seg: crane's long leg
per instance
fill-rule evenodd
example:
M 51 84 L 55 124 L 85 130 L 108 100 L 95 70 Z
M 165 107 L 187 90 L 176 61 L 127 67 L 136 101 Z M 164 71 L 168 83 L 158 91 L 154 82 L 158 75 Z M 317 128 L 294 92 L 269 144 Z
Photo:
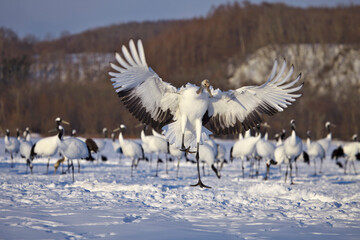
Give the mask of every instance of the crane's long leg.
M 264 180 L 268 180 L 269 173 L 270 169 L 270 164 L 266 163 L 266 174 Z
M 133 170 L 135 159 L 135 158 L 132 159 L 131 170 L 131 177 L 133 177 Z
M 80 160 L 79 159 L 77 160 L 78 164 L 78 173 L 80 173 Z
M 13 159 L 13 154 L 12 153 L 10 154 L 11 158 L 11 168 L 15 167 L 14 166 Z
M 347 174 L 346 171 L 348 160 L 347 158 L 344 165 L 344 174 Z
M 33 173 L 33 169 L 32 160 L 29 160 L 30 163 L 29 164 L 30 170 L 32 175 Z
M 155 176 L 158 177 L 158 171 L 159 161 L 160 163 L 159 158 L 157 161 L 156 172 Z
M 47 166 L 47 172 L 46 172 L 48 175 L 49 164 L 50 160 L 50 156 L 48 159 Z
M 182 136 L 182 140 L 181 149 L 179 150 L 184 151 L 186 150 L 184 142 L 184 139 L 185 137 L 183 132 Z
M 250 160 L 250 164 L 249 175 L 252 179 L 254 175 L 254 160 L 252 157 Z
M 285 178 L 285 182 L 286 184 L 288 174 L 288 170 L 289 166 L 290 163 L 286 165 Z
M 242 164 L 242 177 L 245 178 L 244 171 L 245 167 L 244 169 L 244 158 L 243 157 L 241 158 Z
M 293 181 L 292 167 L 292 163 L 290 160 L 290 184 L 293 185 L 294 184 Z
M 322 173 L 323 159 L 324 158 L 319 159 L 321 160 L 320 165 L 320 169 L 319 173 Z
M 158 177 L 158 168 L 160 160 L 158 152 L 156 156 L 157 157 L 157 161 L 156 172 L 155 177 Z
M 166 164 L 166 174 L 168 174 L 168 156 L 169 155 L 165 154 Z
M 357 173 L 355 165 L 355 161 L 352 161 L 352 163 L 354 170 L 354 172 L 357 176 Z
M 179 168 L 180 162 L 180 158 L 178 158 L 177 167 L 177 177 L 178 179 Z
M 186 129 L 187 117 L 184 115 L 182 115 L 180 119 L 181 128 L 182 138 L 181 151 L 186 151 L 184 140 L 185 138 L 185 129 L 186 131 L 185 127 Z
M 314 171 L 315 169 L 314 175 L 316 176 L 317 175 L 316 166 L 316 158 L 313 160 L 314 164 Z
M 28 173 L 29 161 L 30 160 L 26 159 L 26 175 Z
M 152 166 L 151 168 L 152 163 L 153 155 L 154 154 L 150 153 L 150 157 L 149 168 L 149 172 L 151 172 Z
M 192 186 L 200 186 L 202 188 L 211 188 L 211 187 L 204 185 L 201 180 L 200 173 L 199 158 L 199 141 L 197 144 L 197 148 L 196 157 L 197 163 L 198 179 L 198 183 L 193 185 L 189 185 Z
M 71 165 L 72 171 L 72 175 L 73 183 L 75 181 L 74 178 L 74 166 L 72 158 L 71 161 Z
M 256 172 L 256 176 L 257 178 L 259 174 L 260 164 L 260 159 L 261 158 L 257 159 L 257 165 Z

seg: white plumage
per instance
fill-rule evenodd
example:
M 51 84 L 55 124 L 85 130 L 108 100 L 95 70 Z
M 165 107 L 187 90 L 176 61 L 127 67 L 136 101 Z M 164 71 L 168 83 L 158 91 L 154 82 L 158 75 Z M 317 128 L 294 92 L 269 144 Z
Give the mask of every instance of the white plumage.
M 196 147 L 198 153 L 200 145 L 211 132 L 202 126 L 208 122 L 213 132 L 227 134 L 240 132 L 241 127 L 248 128 L 261 121 L 260 116 L 263 113 L 271 115 L 284 109 L 302 95 L 296 93 L 303 85 L 293 87 L 301 79 L 301 74 L 294 80 L 288 83 L 294 69 L 293 65 L 285 75 L 286 64 L 285 60 L 277 75 L 277 62 L 276 60 L 268 80 L 262 86 L 249 86 L 227 91 L 213 90 L 208 80 L 203 80 L 200 87 L 189 83 L 178 89 L 165 82 L 147 65 L 142 43 L 139 39 L 136 47 L 132 39 L 129 43 L 130 52 L 124 45 L 122 49 L 123 57 L 116 53 L 115 57 L 120 66 L 111 63 L 111 67 L 118 72 L 109 72 L 116 92 L 133 115 L 141 121 L 155 128 L 161 128 L 165 126 L 164 133 L 170 144 L 174 144 L 183 150 Z M 201 187 L 205 187 L 200 178 L 197 184 Z
M 250 130 L 247 130 L 244 137 L 242 138 L 240 137 L 238 141 L 236 141 L 231 150 L 231 154 L 229 158 L 234 159 L 240 158 L 242 162 L 242 174 L 244 178 L 244 172 L 244 161 L 245 159 L 249 160 L 249 159 L 253 158 L 256 148 L 256 143 L 260 140 L 261 136 L 259 135 L 255 137 L 251 136 L 250 134 Z
M 352 164 L 355 174 L 357 174 L 356 171 L 355 162 L 356 160 L 360 160 L 360 142 L 357 141 L 357 135 L 354 135 L 353 138 L 353 142 L 348 143 L 344 145 L 343 150 L 346 159 L 345 161 L 344 172 L 346 175 L 347 165 L 348 163 Z M 350 167 L 349 170 L 350 172 Z
M 119 159 L 122 153 L 121 146 L 120 148 L 120 143 L 119 143 L 117 138 L 116 140 L 116 136 L 114 132 L 112 132 L 111 135 L 112 140 L 112 144 L 114 152 L 119 154 Z
M 102 153 L 104 150 L 107 143 L 107 139 L 108 129 L 106 128 L 104 128 L 102 129 L 103 139 L 94 139 L 95 142 L 98 147 L 97 158 L 98 161 L 100 158 L 100 156 L 105 159 L 106 157 L 107 156 L 103 156 Z
M 321 139 L 320 139 L 317 141 L 322 147 L 325 151 L 325 155 L 326 154 L 331 144 L 332 138 L 332 136 L 331 127 L 335 127 L 336 126 L 330 123 L 331 122 L 326 122 L 325 125 L 325 127 L 327 131 L 327 136 L 325 138 Z
M 25 132 L 24 130 L 24 138 L 21 142 L 20 140 L 20 156 L 26 159 L 27 168 L 26 166 L 26 173 L 29 166 L 30 170 L 32 175 L 33 164 L 32 166 L 31 154 L 32 144 L 30 136 L 29 128 L 26 128 Z
M 227 163 L 226 156 L 226 148 L 223 144 L 219 143 L 217 143 L 217 156 L 216 154 L 217 163 L 220 163 L 220 168 L 222 168 L 222 166 L 226 161 Z
M 325 155 L 326 157 L 325 151 L 321 144 L 318 142 L 311 141 L 310 131 L 307 131 L 307 143 L 306 141 L 307 148 L 307 152 L 310 158 L 310 160 L 312 160 L 314 164 L 314 172 L 315 176 L 317 173 L 316 166 L 316 162 L 319 158 L 320 160 L 320 168 L 319 173 L 323 172 L 322 171 L 323 159 L 324 161 Z
M 17 138 L 11 137 L 10 138 L 10 133 L 9 129 L 6 129 L 6 134 L 4 139 L 5 145 L 5 152 L 7 152 L 10 154 L 11 160 L 11 167 L 15 166 L 13 164 L 14 153 L 15 154 L 19 152 L 20 142 Z
M 88 158 L 90 157 L 90 153 L 85 143 L 81 140 L 75 137 L 74 137 L 63 139 L 64 131 L 63 127 L 60 124 L 57 128 L 58 132 L 57 137 L 57 142 L 59 149 L 60 153 L 64 156 L 65 160 L 66 161 L 70 161 L 70 165 L 72 168 L 72 172 L 73 180 L 74 182 L 74 169 L 73 160 L 78 160 Z M 78 164 L 78 165 L 80 169 L 80 164 Z
M 58 135 L 53 135 L 55 136 L 46 137 L 41 139 L 34 144 L 31 151 L 31 160 L 32 162 L 35 156 L 40 157 L 46 157 L 48 158 L 47 167 L 47 173 L 48 173 L 50 158 L 55 155 L 58 151 Z
M 171 156 L 177 159 L 177 178 L 178 176 L 180 164 L 180 160 L 184 157 L 185 157 L 187 161 L 188 159 L 184 151 L 182 151 L 174 145 L 169 145 L 169 152 Z M 152 128 L 152 133 L 153 135 L 164 139 L 165 141 L 166 139 L 167 138 L 163 135 L 159 133 L 153 129 Z
M 133 176 L 133 167 L 138 165 L 139 160 L 144 159 L 144 152 L 140 144 L 135 141 L 127 139 L 124 139 L 123 135 L 123 131 L 127 128 L 124 124 L 121 124 L 119 128 L 113 130 L 114 132 L 119 131 L 120 131 L 119 136 L 119 143 L 125 157 L 131 158 L 132 162 L 131 167 L 131 176 Z
M 158 171 L 159 157 L 160 153 L 165 155 L 166 165 L 166 173 L 168 173 L 168 166 L 167 168 L 168 160 L 168 156 L 169 151 L 168 147 L 168 143 L 164 137 L 157 136 L 153 135 L 145 135 L 145 134 L 146 124 L 141 132 L 141 136 L 142 144 L 145 154 L 146 153 L 150 154 L 152 159 L 152 154 L 156 154 L 157 161 L 156 176 L 158 175 Z
M 279 169 L 281 172 L 281 164 L 285 163 L 288 167 L 289 163 L 289 161 L 286 155 L 285 150 L 284 144 L 283 142 L 284 132 L 283 134 L 278 136 L 278 140 L 276 144 L 276 147 L 274 151 L 274 158 L 276 162 L 277 165 L 279 165 Z
M 265 180 L 267 180 L 269 176 L 270 172 L 269 173 L 271 164 L 275 164 L 274 157 L 275 145 L 272 143 L 268 141 L 268 133 L 266 132 L 263 138 L 260 138 L 258 142 L 256 144 L 256 152 L 258 156 L 266 162 L 266 171 Z
M 25 131 L 23 133 L 23 137 L 26 141 L 31 142 L 31 136 L 29 127 L 26 127 Z
M 290 168 L 290 174 L 291 184 L 293 184 L 292 165 L 301 154 L 302 154 L 303 150 L 302 140 L 296 135 L 295 124 L 295 120 L 291 120 L 292 131 L 290 136 L 285 140 L 284 145 L 285 152 L 286 156 L 288 159 L 288 164 Z M 286 181 L 288 171 L 288 167 L 286 170 L 285 177 L 285 183 Z

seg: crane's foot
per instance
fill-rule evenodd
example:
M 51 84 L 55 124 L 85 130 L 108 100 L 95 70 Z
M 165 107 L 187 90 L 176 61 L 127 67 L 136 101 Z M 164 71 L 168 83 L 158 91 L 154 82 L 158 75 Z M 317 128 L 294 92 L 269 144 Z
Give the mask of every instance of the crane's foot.
M 203 184 L 201 180 L 199 179 L 198 183 L 193 185 L 189 185 L 193 187 L 200 186 L 200 188 L 206 188 L 211 189 L 211 187 L 209 186 L 205 186 L 207 185 Z

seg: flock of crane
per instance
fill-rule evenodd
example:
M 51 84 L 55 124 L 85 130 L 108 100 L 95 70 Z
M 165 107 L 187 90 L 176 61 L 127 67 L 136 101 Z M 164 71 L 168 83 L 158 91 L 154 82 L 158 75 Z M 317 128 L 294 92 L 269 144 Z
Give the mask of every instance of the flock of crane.
M 115 53 L 116 64 L 110 63 L 112 70 L 109 74 L 114 90 L 130 113 L 141 122 L 156 129 L 162 129 L 163 135 L 155 132 L 150 136 L 141 133 L 142 144 L 135 141 L 123 138 L 123 133 L 126 127 L 122 125 L 114 131 L 120 131 L 119 138 L 119 144 L 124 156 L 132 159 L 132 169 L 137 166 L 139 160 L 146 159 L 146 153 L 171 155 L 178 159 L 191 153 L 195 153 L 198 177 L 198 182 L 192 186 L 198 186 L 202 188 L 211 188 L 202 182 L 200 174 L 200 163 L 205 162 L 211 167 L 219 178 L 221 169 L 225 160 L 217 154 L 224 154 L 224 147 L 216 143 L 210 137 L 212 133 L 219 134 L 238 134 L 241 129 L 251 129 L 260 125 L 262 114 L 272 115 L 285 109 L 300 97 L 303 83 L 298 84 L 301 78 L 301 73 L 294 79 L 290 80 L 294 70 L 293 64 L 287 71 L 287 64 L 285 58 L 278 72 L 278 63 L 276 59 L 270 74 L 264 84 L 257 86 L 247 86 L 226 91 L 215 89 L 210 85 L 210 81 L 206 79 L 202 81 L 200 86 L 188 83 L 180 88 L 176 88 L 169 83 L 163 81 L 155 71 L 147 65 L 142 41 L 138 40 L 136 46 L 133 40 L 129 40 L 129 47 L 121 46 L 122 54 Z M 267 167 L 266 180 L 269 174 L 270 165 L 286 163 L 285 181 L 287 180 L 288 168 L 290 168 L 290 182 L 293 183 L 293 163 L 297 167 L 296 162 L 301 160 L 309 162 L 309 158 L 313 160 L 316 174 L 316 161 L 320 160 L 320 171 L 331 141 L 330 122 L 326 126 L 329 132 L 328 137 L 319 141 L 311 141 L 309 131 L 306 145 L 307 153 L 304 153 L 302 140 L 296 135 L 295 121 L 291 120 L 292 133 L 288 138 L 284 138 L 284 131 L 279 135 L 277 145 L 272 144 L 267 138 L 267 133 L 263 137 L 258 128 L 255 136 L 250 136 L 249 130 L 235 143 L 231 150 L 230 159 L 240 158 L 243 163 L 246 158 L 250 161 L 251 176 L 255 170 L 258 175 L 260 160 L 266 162 Z M 98 152 L 100 147 L 91 139 L 65 138 L 61 118 L 57 118 L 57 136 L 42 139 L 34 145 L 27 144 L 25 155 L 32 169 L 31 159 L 35 156 L 52 156 L 58 148 L 63 157 L 60 161 L 69 160 L 74 174 L 73 159 L 87 158 L 92 159 L 91 152 Z M 335 150 L 334 157 L 346 156 L 345 170 L 349 160 L 356 172 L 354 161 L 359 157 L 359 143 L 355 142 Z M 20 142 L 12 143 L 7 134 L 5 141 L 7 152 L 12 153 L 14 149 L 21 148 Z M 45 146 L 52 141 L 52 147 Z
M 302 161 L 313 165 L 315 175 L 322 173 L 323 161 L 326 157 L 331 145 L 332 139 L 331 129 L 334 125 L 327 121 L 325 127 L 328 133 L 325 138 L 315 141 L 311 140 L 310 131 L 307 132 L 306 145 L 296 134 L 295 121 L 291 119 L 291 135 L 285 139 L 286 132 L 284 129 L 279 133 L 275 135 L 275 142 L 268 139 L 267 124 L 258 124 L 255 129 L 255 135 L 251 137 L 251 131 L 247 130 L 244 134 L 239 134 L 239 139 L 232 145 L 228 156 L 226 146 L 210 138 L 199 146 L 199 160 L 203 165 L 203 172 L 205 176 L 205 164 L 210 167 L 219 179 L 221 178 L 221 171 L 225 163 L 230 164 L 234 161 L 241 161 L 242 178 L 245 178 L 245 164 L 249 162 L 249 177 L 259 176 L 261 162 L 266 165 L 265 181 L 269 178 L 271 165 L 286 166 L 285 177 L 285 183 L 290 169 L 290 181 L 291 185 L 294 179 L 292 171 L 294 164 L 297 172 L 297 162 Z M 64 127 L 60 124 L 70 124 L 59 117 L 55 119 L 56 128 L 51 131 L 57 131 L 56 135 L 42 138 L 35 143 L 31 141 L 29 128 L 26 128 L 21 139 L 18 129 L 16 137 L 10 137 L 10 131 L 6 129 L 5 142 L 5 152 L 9 154 L 12 160 L 11 167 L 13 167 L 13 158 L 18 152 L 21 157 L 26 159 L 27 166 L 26 173 L 29 167 L 32 174 L 34 157 L 48 158 L 47 167 L 48 172 L 50 160 L 59 154 L 61 158 L 54 163 L 54 175 L 60 164 L 67 161 L 68 165 L 67 171 L 71 172 L 74 181 L 74 167 L 73 160 L 78 160 L 78 169 L 80 173 L 80 159 L 84 159 L 94 161 L 92 154 L 96 153 L 97 159 L 108 160 L 103 153 L 105 147 L 108 130 L 104 127 L 103 132 L 104 138 L 96 139 L 77 137 L 74 129 L 70 136 L 64 136 Z M 111 142 L 114 152 L 118 153 L 120 158 L 131 159 L 131 176 L 133 176 L 133 169 L 137 167 L 141 160 L 149 161 L 150 167 L 154 156 L 156 161 L 156 176 L 158 176 L 159 164 L 165 161 L 165 170 L 168 175 L 168 162 L 176 160 L 176 176 L 178 177 L 181 158 L 196 164 L 189 154 L 194 153 L 191 149 L 184 151 L 169 143 L 165 136 L 152 129 L 152 135 L 145 135 L 147 124 L 140 133 L 141 141 L 124 138 L 123 134 L 127 127 L 122 123 L 119 128 L 113 130 L 111 134 Z M 345 174 L 348 161 L 356 174 L 355 159 L 360 160 L 360 143 L 354 134 L 353 141 L 337 148 L 332 152 L 331 157 L 337 159 L 335 163 L 344 168 Z M 345 167 L 339 160 L 342 156 L 345 160 Z M 117 141 L 115 132 L 120 132 Z M 320 166 L 317 170 L 317 162 L 320 162 Z

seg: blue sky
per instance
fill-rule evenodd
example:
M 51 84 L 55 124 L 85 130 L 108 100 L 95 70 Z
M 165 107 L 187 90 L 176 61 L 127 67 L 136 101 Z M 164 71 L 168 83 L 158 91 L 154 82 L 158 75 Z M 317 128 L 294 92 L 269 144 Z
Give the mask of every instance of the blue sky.
M 131 21 L 160 20 L 169 19 L 183 19 L 195 17 L 204 16 L 208 13 L 212 6 L 217 6 L 224 3 L 236 1 L 234 0 L 183 0 L 179 1 L 171 0 L 0 0 L 0 26 L 10 28 L 16 32 L 21 37 L 31 34 L 43 39 L 48 33 L 53 37 L 58 37 L 62 32 L 77 33 L 93 28 L 112 24 L 125 23 Z M 299 1 L 293 0 L 284 1 L 274 0 L 267 0 L 267 2 L 284 2 L 288 4 L 302 7 L 313 6 L 335 6 L 339 4 L 360 4 L 360 0 L 303 0 Z M 261 0 L 252 0 L 249 2 L 258 3 L 263 2 Z

